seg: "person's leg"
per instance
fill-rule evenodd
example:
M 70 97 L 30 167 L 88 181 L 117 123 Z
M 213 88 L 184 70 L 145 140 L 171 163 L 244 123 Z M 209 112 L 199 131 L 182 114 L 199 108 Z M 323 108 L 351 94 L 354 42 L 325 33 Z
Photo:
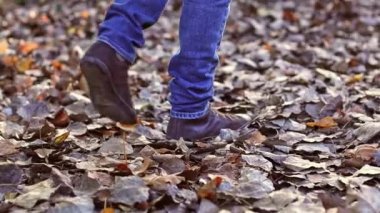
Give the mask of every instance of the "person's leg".
M 99 31 L 98 40 L 106 43 L 112 47 L 124 58 L 130 62 L 134 61 L 136 57 L 135 47 L 139 48 L 143 46 L 144 44 L 143 30 L 157 22 L 168 0 L 115 0 L 113 4 L 111 5 L 103 22 L 100 26 Z
M 144 43 L 143 30 L 152 25 L 157 21 L 168 0 L 115 0 L 110 7 L 104 21 L 100 26 L 98 40 L 86 53 L 81 62 L 81 68 L 87 80 L 90 90 L 90 97 L 96 109 L 103 115 L 111 118 L 114 120 L 127 123 L 135 123 L 137 119 L 133 105 L 128 84 L 128 68 L 134 61 L 136 57 L 135 48 L 142 47 Z
M 170 84 L 170 89 L 171 93 L 170 100 L 172 107 L 167 133 L 168 139 L 178 139 L 182 137 L 189 140 L 194 140 L 218 135 L 221 129 L 237 129 L 247 124 L 248 119 L 238 116 L 228 115 L 224 115 L 210 109 L 209 104 L 213 96 L 213 85 L 215 69 L 218 63 L 217 51 L 221 41 L 229 11 L 230 0 L 184 0 L 180 24 L 180 50 L 172 59 L 169 66 L 169 72 L 173 79 Z
M 173 79 L 170 84 L 170 92 L 171 90 L 170 102 L 172 106 L 171 117 L 177 118 L 190 119 L 198 118 L 206 114 L 209 103 L 213 96 L 213 85 L 215 69 L 218 63 L 218 58 L 217 51 L 222 38 L 229 11 L 230 0 L 184 0 L 180 24 L 179 34 L 180 38 L 180 49 L 176 55 L 172 58 L 169 67 L 169 72 Z

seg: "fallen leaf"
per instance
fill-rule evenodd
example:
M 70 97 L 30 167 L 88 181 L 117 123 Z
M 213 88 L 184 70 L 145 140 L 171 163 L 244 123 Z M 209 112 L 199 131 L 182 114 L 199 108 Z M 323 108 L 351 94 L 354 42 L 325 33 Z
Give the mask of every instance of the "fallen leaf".
M 185 178 L 181 176 L 173 175 L 164 175 L 158 176 L 154 174 L 152 175 L 147 175 L 143 177 L 143 178 L 147 184 L 148 185 L 155 189 L 166 189 L 166 185 L 169 184 L 175 185 L 179 184 L 184 181 L 185 181 Z
M 291 203 L 295 201 L 300 195 L 294 187 L 289 187 L 291 188 L 286 188 L 279 190 L 271 192 L 267 198 L 262 199 L 258 201 L 253 204 L 255 208 L 259 208 L 260 210 L 267 211 L 280 211 Z
M 88 10 L 84 10 L 80 13 L 80 17 L 83 19 L 85 19 L 89 18 L 90 14 Z
M 62 143 L 69 137 L 70 133 L 70 132 L 67 131 L 59 135 L 57 135 L 54 139 L 54 143 L 56 144 L 60 144 Z
M 186 166 L 183 160 L 179 158 L 174 155 L 168 154 L 164 154 L 162 155 L 154 155 L 152 156 L 153 160 L 157 161 L 157 162 L 161 163 L 161 167 L 169 174 L 177 174 L 182 173 L 185 169 Z
M 11 201 L 16 205 L 24 208 L 29 209 L 33 208 L 37 203 L 38 201 L 43 200 L 48 200 L 53 192 L 56 190 L 53 186 L 53 181 L 49 179 L 46 180 L 41 182 L 34 185 L 29 186 L 25 186 L 23 189 L 24 193 L 20 194 L 15 200 Z
M 53 123 L 55 126 L 60 127 L 65 127 L 70 123 L 70 119 L 68 114 L 64 108 L 59 109 L 52 119 L 49 119 L 49 121 Z
M 80 176 L 73 180 L 74 192 L 77 196 L 90 196 L 94 194 L 101 186 L 97 180 L 88 176 L 87 174 L 84 174 Z
M 252 168 L 244 168 L 241 173 L 241 177 L 239 178 L 238 182 L 234 187 L 228 194 L 230 194 L 237 197 L 249 199 L 252 198 L 257 199 L 261 199 L 267 197 L 273 190 L 274 192 L 274 187 L 272 181 L 266 176 L 268 175 L 263 172 Z
M 291 10 L 285 10 L 284 9 L 282 18 L 286 21 L 293 22 L 297 22 L 299 19 L 298 15 L 293 11 Z
M 364 185 L 360 185 L 360 192 L 356 195 L 358 198 L 358 202 L 351 206 L 350 210 L 354 212 L 371 212 L 375 213 L 379 212 L 380 206 L 380 199 L 379 201 L 380 194 L 380 190 L 377 188 Z
M 102 143 L 101 147 L 98 152 L 104 155 L 112 155 L 117 154 L 121 155 L 125 154 L 129 154 L 133 153 L 133 149 L 131 145 L 124 140 L 120 138 L 110 138 L 110 139 Z
M 0 43 L 0 55 L 5 54 L 7 52 L 8 48 L 8 42 L 5 40 L 1 40 Z
M 42 158 L 46 158 L 52 153 L 56 150 L 52 149 L 47 149 L 43 148 L 41 149 L 37 149 L 33 151 L 38 155 L 38 157 Z
M 242 159 L 248 163 L 248 165 L 263 169 L 265 171 L 270 172 L 273 168 L 273 164 L 265 158 L 260 155 L 241 155 Z
M 68 125 L 70 126 L 67 127 L 67 131 L 69 131 L 71 135 L 76 136 L 81 136 L 87 133 L 87 128 L 86 124 L 85 124 L 81 122 L 74 122 Z
M 100 213 L 114 213 L 115 211 L 115 209 L 110 207 L 106 207 L 108 208 L 103 208 L 102 212 Z
M 212 200 L 216 199 L 216 191 L 219 186 L 223 181 L 224 180 L 220 177 L 217 177 L 215 178 L 200 188 L 198 189 L 197 193 L 199 197 L 203 199 L 204 198 Z
M 5 184 L 13 184 L 17 185 L 21 183 L 24 174 L 22 169 L 18 166 L 14 164 L 5 163 L 1 163 L 0 166 L 0 185 Z
M 301 151 L 309 153 L 318 152 L 320 153 L 332 155 L 331 151 L 330 151 L 329 147 L 322 143 L 298 143 L 296 146 L 295 150 L 300 151 Z
M 359 141 L 363 143 L 367 143 L 373 138 L 380 133 L 380 122 L 368 122 L 358 128 L 354 130 L 353 134 L 356 136 Z
M 30 103 L 21 107 L 17 110 L 17 114 L 21 116 L 25 121 L 29 121 L 33 118 L 44 118 L 48 116 L 50 112 L 49 113 L 49 109 L 46 103 L 42 102 L 32 102 L 34 103 Z
M 95 208 L 95 206 L 92 198 L 90 197 L 59 197 L 54 200 L 55 204 L 54 207 L 51 208 L 47 211 L 50 212 L 68 213 L 75 212 L 94 212 Z
M 277 120 L 272 120 L 271 122 L 286 131 L 302 131 L 306 129 L 306 125 L 295 121 L 291 119 L 275 119 Z
M 352 76 L 346 81 L 347 86 L 348 85 L 349 85 L 359 82 L 363 80 L 364 76 L 363 74 L 357 74 Z
M 63 64 L 58 60 L 53 60 L 51 63 L 52 66 L 57 70 L 61 70 L 63 66 Z
M 18 61 L 18 57 L 16 56 L 4 55 L 6 56 L 4 56 L 1 58 L 4 65 L 8 67 L 12 67 L 15 66 L 16 62 Z
M 110 202 L 121 203 L 125 205 L 132 206 L 137 203 L 142 203 L 147 201 L 149 197 L 149 188 L 145 186 L 144 180 L 139 177 L 135 176 L 130 176 L 128 177 L 121 177 L 117 179 L 115 185 L 112 190 L 111 192 L 111 196 L 109 200 Z
M 354 173 L 354 176 L 363 175 L 380 175 L 380 167 L 373 166 L 369 165 L 364 165 L 362 168 Z
M 329 117 L 326 117 L 318 121 L 312 122 L 308 122 L 305 124 L 309 127 L 314 127 L 325 128 L 329 128 L 336 127 L 337 125 L 337 124 L 332 117 L 328 116 Z
M 327 164 L 323 163 L 317 163 L 307 160 L 301 158 L 297 156 L 291 155 L 292 156 L 288 156 L 283 162 L 284 165 L 291 170 L 299 172 L 300 171 L 312 168 L 321 169 L 325 168 Z
M 251 145 L 257 145 L 261 144 L 268 139 L 267 138 L 265 135 L 263 135 L 260 131 L 256 131 L 252 133 L 250 138 L 246 140 L 247 143 Z
M 376 88 L 371 88 L 373 89 L 369 89 L 365 91 L 364 91 L 367 96 L 378 97 L 380 97 L 380 89 Z
M 22 73 L 24 73 L 26 71 L 31 69 L 33 65 L 34 62 L 32 58 L 28 57 L 29 58 L 20 58 L 15 61 L 15 66 L 18 71 Z
M 297 212 L 305 212 L 306 209 L 308 213 L 325 213 L 326 211 L 323 206 L 321 201 L 319 200 L 315 202 L 311 202 L 313 201 L 306 199 L 308 198 L 302 198 L 298 200 L 297 201 L 290 204 L 280 211 L 278 212 L 280 213 Z
M 18 152 L 17 148 L 18 147 L 7 140 L 0 140 L 0 148 L 1 146 L 0 153 L 0 157 L 3 156 L 5 156 L 17 153 Z
M 133 170 L 132 169 L 132 173 L 135 175 L 138 175 L 144 173 L 150 166 L 153 162 L 150 158 L 146 157 L 144 157 L 144 159 L 143 164 L 139 167 Z
M 138 123 L 136 124 L 130 124 L 117 122 L 116 125 L 118 127 L 124 131 L 129 132 L 133 132 L 138 125 Z
M 39 44 L 35 42 L 24 42 L 20 44 L 19 49 L 20 50 L 22 54 L 28 54 L 32 52 L 38 48 L 39 48 Z

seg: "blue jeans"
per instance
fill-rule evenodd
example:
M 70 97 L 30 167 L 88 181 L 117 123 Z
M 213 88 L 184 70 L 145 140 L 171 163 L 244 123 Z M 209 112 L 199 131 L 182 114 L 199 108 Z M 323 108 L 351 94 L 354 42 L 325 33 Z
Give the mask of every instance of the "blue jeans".
M 185 119 L 193 119 L 201 117 L 207 113 L 209 105 L 214 93 L 213 88 L 215 69 L 219 61 L 217 53 L 223 34 L 229 10 L 230 0 L 183 0 L 183 5 L 179 29 L 180 49 L 172 58 L 169 65 L 169 73 L 172 78 L 169 86 L 171 94 L 169 100 L 172 106 L 171 117 Z M 107 43 L 113 48 L 125 59 L 132 63 L 136 57 L 136 53 L 135 48 L 141 48 L 144 44 L 143 30 L 154 24 L 159 18 L 168 0 L 115 0 L 108 10 L 105 20 L 100 26 L 98 40 Z

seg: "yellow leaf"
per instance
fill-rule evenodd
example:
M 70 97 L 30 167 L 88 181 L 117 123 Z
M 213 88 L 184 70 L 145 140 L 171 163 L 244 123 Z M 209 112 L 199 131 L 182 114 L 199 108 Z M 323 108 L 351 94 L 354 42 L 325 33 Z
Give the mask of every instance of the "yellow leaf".
M 25 58 L 21 59 L 17 61 L 16 62 L 16 67 L 19 72 L 24 72 L 31 69 L 32 65 L 33 65 L 33 61 L 32 58 Z
M 351 84 L 355 84 L 353 83 L 359 82 L 363 80 L 364 76 L 363 74 L 357 74 L 355 75 L 350 77 L 346 82 L 346 84 L 350 85 Z
M 2 40 L 1 42 L 0 40 L 0 54 L 5 54 L 8 49 L 8 44 L 6 40 Z
M 102 213 L 114 213 L 115 211 L 115 209 L 110 207 L 106 208 L 105 207 L 102 211 Z
M 68 137 L 70 133 L 70 131 L 69 133 L 68 131 L 64 133 L 55 137 L 54 139 L 54 143 L 56 144 L 60 144 L 64 142 Z
M 312 122 L 308 122 L 305 124 L 309 127 L 313 127 L 326 128 L 336 127 L 337 125 L 337 124 L 331 116 L 327 116 L 329 117 L 326 117 L 318 121 Z

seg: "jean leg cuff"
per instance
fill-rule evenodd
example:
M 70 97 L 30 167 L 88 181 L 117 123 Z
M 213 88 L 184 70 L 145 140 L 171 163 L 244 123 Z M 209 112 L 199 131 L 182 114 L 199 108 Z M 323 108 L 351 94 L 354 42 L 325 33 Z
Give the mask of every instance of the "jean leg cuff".
M 209 112 L 210 104 L 207 104 L 206 108 L 203 110 L 202 111 L 189 113 L 190 112 L 179 112 L 171 110 L 170 115 L 170 117 L 174 118 L 183 119 L 196 119 L 202 117 L 207 114 L 208 110 Z
M 136 55 L 132 53 L 128 53 L 124 48 L 120 47 L 117 43 L 113 42 L 107 38 L 101 36 L 97 38 L 97 40 L 105 43 L 112 47 L 122 58 L 133 64 L 136 59 Z

